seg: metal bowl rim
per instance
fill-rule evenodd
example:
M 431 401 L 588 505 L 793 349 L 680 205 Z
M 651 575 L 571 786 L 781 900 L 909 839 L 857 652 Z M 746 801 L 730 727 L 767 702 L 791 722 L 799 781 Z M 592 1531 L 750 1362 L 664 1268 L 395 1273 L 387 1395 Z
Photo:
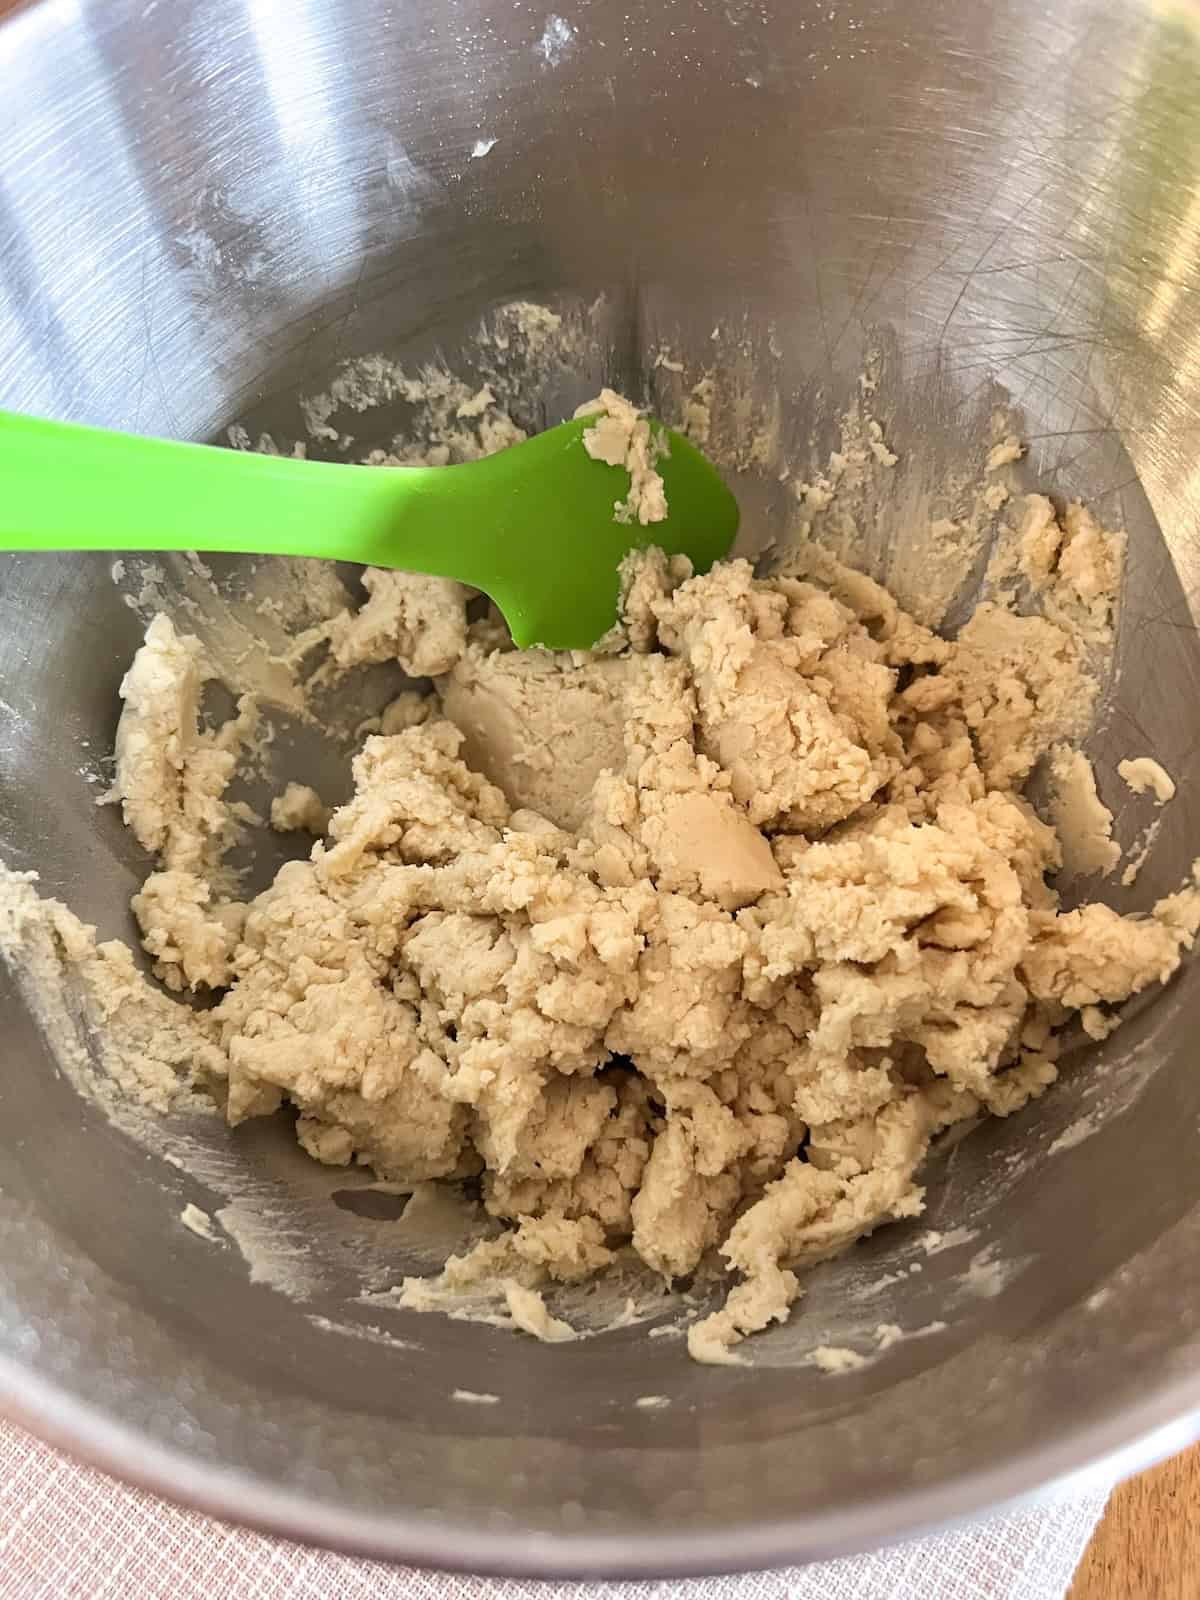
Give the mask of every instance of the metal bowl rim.
M 628 1535 L 530 1532 L 468 1525 L 435 1518 L 351 1511 L 239 1472 L 210 1467 L 158 1443 L 0 1355 L 0 1414 L 81 1462 L 182 1507 L 303 1544 L 400 1564 L 487 1576 L 562 1580 L 684 1578 L 789 1566 L 851 1555 L 955 1527 L 983 1515 L 1003 1515 L 1047 1497 L 1083 1491 L 1091 1482 L 1108 1485 L 1200 1440 L 1200 1371 L 1153 1386 L 1147 1395 L 1105 1419 L 1069 1433 L 1050 1447 L 1017 1454 L 999 1465 L 966 1473 L 950 1484 L 905 1490 L 858 1505 L 704 1534 L 645 1533 Z

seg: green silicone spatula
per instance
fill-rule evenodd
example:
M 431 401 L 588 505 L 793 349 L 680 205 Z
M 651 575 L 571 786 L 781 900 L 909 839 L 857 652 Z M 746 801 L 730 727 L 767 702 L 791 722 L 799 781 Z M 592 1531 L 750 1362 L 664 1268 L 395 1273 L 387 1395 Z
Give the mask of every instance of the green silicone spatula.
M 689 556 L 699 572 L 729 552 L 739 523 L 736 501 L 709 462 L 681 434 L 666 432 L 670 452 L 658 462 L 668 501 L 667 519 L 644 526 L 614 521 L 614 505 L 629 492 L 628 471 L 590 458 L 582 438 L 595 416 L 568 422 L 483 460 L 446 467 L 384 468 L 298 460 L 112 432 L 0 412 L 0 549 L 231 552 L 344 560 L 454 578 L 483 590 L 499 605 L 517 645 L 587 649 L 616 622 L 620 563 L 629 550 L 654 545 Z

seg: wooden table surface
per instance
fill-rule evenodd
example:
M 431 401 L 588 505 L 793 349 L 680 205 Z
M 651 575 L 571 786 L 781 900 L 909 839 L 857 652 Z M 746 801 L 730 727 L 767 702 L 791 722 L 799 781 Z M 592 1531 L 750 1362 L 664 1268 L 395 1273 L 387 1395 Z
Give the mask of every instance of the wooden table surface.
M 1200 1595 L 1200 1444 L 1117 1488 L 1080 1566 L 1068 1600 L 1196 1600 Z

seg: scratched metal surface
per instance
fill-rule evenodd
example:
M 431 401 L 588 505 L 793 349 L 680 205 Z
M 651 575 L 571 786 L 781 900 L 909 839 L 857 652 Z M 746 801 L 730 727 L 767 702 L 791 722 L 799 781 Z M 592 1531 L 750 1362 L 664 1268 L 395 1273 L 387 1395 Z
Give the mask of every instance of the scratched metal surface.
M 651 383 L 645 357 L 662 336 L 699 361 L 713 321 L 745 316 L 748 338 L 776 344 L 774 384 L 793 442 L 826 429 L 874 343 L 887 351 L 882 403 L 894 442 L 952 468 L 994 396 L 1008 397 L 1031 443 L 1029 481 L 1088 497 L 1131 531 L 1120 672 L 1096 760 L 1151 746 L 1182 784 L 1131 906 L 1175 886 L 1197 846 L 1196 528 L 1200 522 L 1200 52 L 1192 7 L 1077 0 L 944 6 L 933 1 L 563 0 L 562 13 L 477 0 L 208 0 L 44 0 L 0 26 L 0 404 L 147 431 L 208 438 L 237 416 L 271 425 L 351 354 L 459 339 L 489 305 L 512 295 L 584 300 L 603 289 L 618 312 L 597 369 L 636 390 Z M 1198 978 L 1190 971 L 1078 1070 L 1027 1124 L 982 1129 L 932 1175 L 934 1226 L 974 1205 L 983 1239 L 1021 1267 L 1001 1297 L 963 1309 L 943 1338 L 917 1341 L 835 1384 L 780 1362 L 714 1373 L 689 1366 L 674 1343 L 626 1330 L 573 1349 L 536 1351 L 485 1328 L 406 1329 L 408 1353 L 324 1330 L 176 1225 L 186 1190 L 55 1078 L 15 997 L 7 995 L 0 1098 L 0 1396 L 7 1408 L 91 1458 L 213 1511 L 383 1554 L 477 1567 L 579 1573 L 741 1567 L 859 1548 L 1023 1494 L 1113 1451 L 1140 1457 L 1193 1431 L 1200 1395 Z M 0 842 L 9 863 L 33 869 L 108 933 L 123 933 L 138 854 L 80 776 L 82 741 L 107 749 L 118 681 L 139 634 L 100 558 L 0 563 Z M 1048 1144 L 1078 1116 L 1093 1070 L 1155 1067 L 1134 1106 L 1088 1141 L 1050 1158 Z M 884 1321 L 938 1317 L 964 1264 L 947 1253 L 889 1301 Z M 235 1148 L 282 1187 L 303 1181 L 266 1134 Z M 881 1275 L 916 1246 L 901 1226 L 863 1247 Z M 833 1327 L 846 1308 L 837 1264 L 812 1292 Z M 503 1403 L 465 1411 L 447 1398 L 464 1374 Z M 886 571 L 892 530 L 863 556 Z M 643 1393 L 669 1395 L 668 1411 L 636 1411 Z

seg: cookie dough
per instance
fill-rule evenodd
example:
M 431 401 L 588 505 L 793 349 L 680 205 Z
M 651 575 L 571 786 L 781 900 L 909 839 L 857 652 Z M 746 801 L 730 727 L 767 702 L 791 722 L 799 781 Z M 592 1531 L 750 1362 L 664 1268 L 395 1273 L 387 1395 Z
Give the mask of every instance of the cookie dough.
M 596 400 L 584 403 L 575 412 L 576 418 L 593 417 L 597 419 L 583 434 L 583 444 L 589 456 L 610 465 L 624 467 L 630 475 L 630 486 L 627 496 L 614 504 L 614 520 L 623 523 L 649 524 L 664 521 L 668 512 L 663 480 L 657 469 L 657 462 L 668 452 L 666 440 L 636 407 L 612 390 L 604 389 Z
M 289 782 L 281 793 L 272 800 L 270 811 L 270 822 L 273 829 L 285 833 L 301 831 L 319 835 L 325 831 L 331 814 L 330 808 L 323 803 L 317 791 L 308 785 Z
M 1113 815 L 1100 798 L 1092 765 L 1083 752 L 1061 744 L 1052 751 L 1049 768 L 1053 794 L 1055 824 L 1062 842 L 1064 871 L 1073 876 L 1111 873 L 1121 859 L 1120 848 L 1112 836 Z
M 333 671 L 387 658 L 437 679 L 431 695 L 404 691 L 353 760 L 354 796 L 328 816 L 312 791 L 285 790 L 273 822 L 322 830 L 308 860 L 288 862 L 265 892 L 244 903 L 222 859 L 238 828 L 223 796 L 255 711 L 206 732 L 197 709 L 207 669 L 200 644 L 158 617 L 125 680 L 115 782 L 128 825 L 159 864 L 132 903 L 156 974 L 169 988 L 214 995 L 206 1009 L 166 1000 L 56 905 L 55 935 L 73 950 L 111 1038 L 129 1036 L 173 1074 L 184 1060 L 218 1095 L 231 1125 L 293 1105 L 300 1144 L 322 1163 L 361 1163 L 396 1184 L 475 1178 L 502 1231 L 402 1291 L 408 1305 L 430 1310 L 490 1288 L 510 1322 L 545 1340 L 571 1336 L 542 1292 L 608 1270 L 623 1249 L 676 1283 L 716 1250 L 737 1280 L 722 1308 L 690 1329 L 689 1350 L 701 1362 L 731 1361 L 741 1339 L 789 1315 L 804 1266 L 835 1254 L 888 1220 L 921 1212 L 920 1163 L 939 1130 L 984 1111 L 1006 1117 L 1053 1083 L 1062 1034 L 1079 1010 L 1097 1035 L 1127 997 L 1170 976 L 1200 927 L 1200 895 L 1188 888 L 1135 918 L 1095 903 L 1063 914 L 1048 878 L 1063 862 L 1060 838 L 1021 795 L 1035 763 L 1073 738 L 1095 699 L 1089 652 L 1112 633 L 1121 543 L 1074 506 L 1062 518 L 1034 496 L 1020 534 L 1020 568 L 1048 601 L 1041 616 L 987 603 L 953 641 L 934 635 L 873 581 L 812 550 L 773 578 L 732 560 L 701 576 L 651 550 L 627 564 L 623 650 L 589 657 L 513 652 L 492 621 L 470 622 L 461 586 L 391 573 L 368 574 L 366 603 L 323 629 Z M 32 918 L 33 890 L 14 879 L 5 889 Z
M 1118 765 L 1118 774 L 1130 789 L 1137 794 L 1151 793 L 1156 805 L 1163 806 L 1175 797 L 1176 785 L 1168 772 L 1156 761 L 1149 757 L 1139 757 L 1120 761 Z

